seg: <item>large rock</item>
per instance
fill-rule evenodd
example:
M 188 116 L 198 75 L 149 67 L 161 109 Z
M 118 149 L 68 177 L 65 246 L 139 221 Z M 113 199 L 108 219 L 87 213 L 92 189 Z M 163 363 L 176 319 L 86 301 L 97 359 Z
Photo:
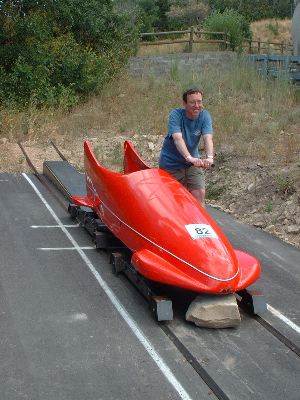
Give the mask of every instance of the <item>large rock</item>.
M 235 327 L 239 325 L 241 321 L 240 315 L 235 296 L 231 294 L 222 296 L 202 295 L 197 297 L 190 305 L 186 313 L 186 320 L 193 322 L 199 327 L 214 328 L 222 328 Z

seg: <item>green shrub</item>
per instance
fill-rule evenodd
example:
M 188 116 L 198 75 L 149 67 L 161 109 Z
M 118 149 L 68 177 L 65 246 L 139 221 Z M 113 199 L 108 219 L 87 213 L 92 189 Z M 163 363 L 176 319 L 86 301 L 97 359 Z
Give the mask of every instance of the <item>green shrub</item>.
M 111 2 L 104 0 L 55 0 L 46 0 L 42 2 L 35 0 L 21 2 L 9 2 L 0 8 L 0 102 L 9 105 L 19 105 L 23 107 L 33 103 L 36 107 L 49 106 L 71 107 L 81 99 L 98 92 L 111 77 L 115 76 L 126 62 L 130 54 L 134 52 L 137 35 L 125 16 L 116 15 L 113 11 Z
M 293 178 L 285 174 L 278 174 L 275 178 L 276 185 L 276 189 L 281 195 L 285 195 L 285 196 L 293 194 L 296 190 L 295 186 L 295 182 Z
M 248 21 L 253 21 L 260 20 L 268 18 L 290 18 L 291 12 L 291 1 L 283 0 L 242 0 L 244 1 L 236 0 L 203 0 L 210 5 L 211 9 L 223 12 L 227 9 L 232 9 L 236 10 L 239 14 L 243 15 Z
M 226 9 L 223 13 L 218 11 L 212 13 L 204 22 L 204 29 L 213 32 L 224 32 L 230 35 L 230 46 L 232 50 L 236 50 L 240 48 L 242 44 L 243 38 L 251 38 L 252 34 L 250 29 L 250 25 L 243 16 L 234 10 L 230 9 Z M 222 39 L 221 35 L 219 38 Z

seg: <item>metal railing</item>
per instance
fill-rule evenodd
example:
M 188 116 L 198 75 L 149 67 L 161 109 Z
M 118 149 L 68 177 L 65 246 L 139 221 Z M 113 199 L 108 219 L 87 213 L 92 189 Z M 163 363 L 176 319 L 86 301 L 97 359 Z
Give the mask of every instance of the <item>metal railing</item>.
M 283 77 L 289 79 L 294 82 L 300 82 L 300 56 L 277 55 L 265 54 L 248 55 L 247 57 L 254 66 L 259 73 L 264 76 L 275 77 Z

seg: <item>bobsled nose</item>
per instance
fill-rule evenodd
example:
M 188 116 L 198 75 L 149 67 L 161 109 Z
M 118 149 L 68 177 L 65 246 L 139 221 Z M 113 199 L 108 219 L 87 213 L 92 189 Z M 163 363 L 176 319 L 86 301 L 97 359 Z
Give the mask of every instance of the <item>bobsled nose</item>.
M 193 276 L 185 265 L 180 266 L 180 269 L 175 266 L 160 256 L 147 249 L 143 249 L 134 253 L 131 259 L 131 263 L 137 271 L 147 279 L 169 285 L 175 286 L 194 291 L 210 293 L 220 293 L 223 286 L 221 282 L 216 281 L 207 277 L 203 276 L 201 280 L 194 277 Z
M 185 287 L 189 288 L 191 284 L 191 278 L 186 274 L 161 257 L 147 249 L 143 249 L 134 253 L 131 260 L 131 263 L 140 274 L 149 279 L 154 281 L 172 285 L 177 286 Z M 199 284 L 195 279 L 194 284 Z

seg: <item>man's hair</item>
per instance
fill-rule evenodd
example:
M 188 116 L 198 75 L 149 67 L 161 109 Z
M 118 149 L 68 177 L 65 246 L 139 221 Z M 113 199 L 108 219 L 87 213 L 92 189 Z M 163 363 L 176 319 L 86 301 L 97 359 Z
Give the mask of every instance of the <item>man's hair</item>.
M 184 102 L 187 103 L 187 96 L 195 93 L 200 93 L 203 97 L 203 93 L 202 90 L 201 90 L 197 88 L 191 88 L 187 90 L 183 93 L 182 97 Z

